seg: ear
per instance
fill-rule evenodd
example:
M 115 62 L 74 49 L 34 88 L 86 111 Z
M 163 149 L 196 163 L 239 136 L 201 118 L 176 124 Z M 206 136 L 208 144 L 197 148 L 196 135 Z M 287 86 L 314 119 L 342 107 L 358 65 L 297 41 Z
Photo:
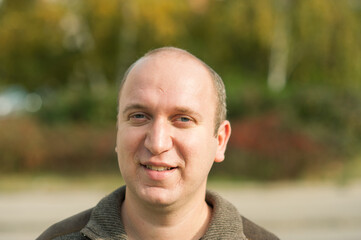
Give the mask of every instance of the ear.
M 227 120 L 226 120 L 222 122 L 218 130 L 217 137 L 217 149 L 215 158 L 215 162 L 221 162 L 223 161 L 225 157 L 224 155 L 228 141 L 230 137 L 231 133 L 231 129 L 230 122 Z

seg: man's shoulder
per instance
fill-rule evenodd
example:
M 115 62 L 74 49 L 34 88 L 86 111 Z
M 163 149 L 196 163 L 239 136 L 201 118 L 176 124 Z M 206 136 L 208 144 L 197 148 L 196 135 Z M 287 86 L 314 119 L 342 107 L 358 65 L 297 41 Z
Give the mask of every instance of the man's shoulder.
M 117 189 L 108 195 L 101 199 L 95 207 L 91 208 L 59 222 L 51 226 L 40 235 L 36 240 L 78 240 L 89 239 L 83 234 L 88 234 L 93 235 L 89 231 L 97 230 L 93 234 L 106 234 L 109 232 L 99 231 L 105 229 L 110 232 L 114 231 L 117 233 L 122 229 L 122 225 L 119 213 L 120 206 L 125 196 L 125 186 L 124 186 Z M 107 226 L 111 224 L 110 230 Z
M 248 219 L 242 216 L 241 215 L 243 228 L 244 233 L 248 240 L 279 240 L 279 238 L 272 233 L 259 226 Z
M 58 237 L 69 235 L 69 238 L 64 238 L 67 239 L 82 239 L 82 235 L 80 234 L 80 230 L 87 224 L 90 218 L 91 213 L 93 209 L 92 208 L 87 210 L 86 210 L 66 219 L 54 224 L 51 226 L 40 235 L 36 240 L 47 240 L 54 239 Z

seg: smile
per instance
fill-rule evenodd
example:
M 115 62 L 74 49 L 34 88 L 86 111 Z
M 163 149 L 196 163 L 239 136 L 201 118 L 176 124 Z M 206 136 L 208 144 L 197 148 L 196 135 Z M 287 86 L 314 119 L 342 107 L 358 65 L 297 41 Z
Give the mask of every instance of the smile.
M 175 168 L 169 167 L 157 166 L 147 165 L 143 165 L 145 168 L 156 171 L 168 171 L 173 169 Z

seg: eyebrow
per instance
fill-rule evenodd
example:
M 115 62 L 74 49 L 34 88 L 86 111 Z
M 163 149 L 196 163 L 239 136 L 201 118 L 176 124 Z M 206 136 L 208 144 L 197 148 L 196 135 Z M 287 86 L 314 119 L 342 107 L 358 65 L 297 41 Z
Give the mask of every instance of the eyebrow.
M 128 105 L 127 105 L 123 111 L 122 110 L 123 115 L 130 110 L 134 109 L 147 110 L 148 108 L 143 105 L 139 104 L 130 104 Z

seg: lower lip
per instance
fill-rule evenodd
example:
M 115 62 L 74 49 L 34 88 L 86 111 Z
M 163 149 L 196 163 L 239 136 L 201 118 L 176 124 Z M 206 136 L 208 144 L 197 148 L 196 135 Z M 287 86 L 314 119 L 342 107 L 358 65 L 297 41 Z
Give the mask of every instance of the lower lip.
M 171 170 L 158 171 L 146 168 L 143 164 L 142 167 L 145 171 L 147 175 L 151 180 L 158 181 L 164 180 L 168 178 L 174 173 L 177 168 L 169 169 Z

